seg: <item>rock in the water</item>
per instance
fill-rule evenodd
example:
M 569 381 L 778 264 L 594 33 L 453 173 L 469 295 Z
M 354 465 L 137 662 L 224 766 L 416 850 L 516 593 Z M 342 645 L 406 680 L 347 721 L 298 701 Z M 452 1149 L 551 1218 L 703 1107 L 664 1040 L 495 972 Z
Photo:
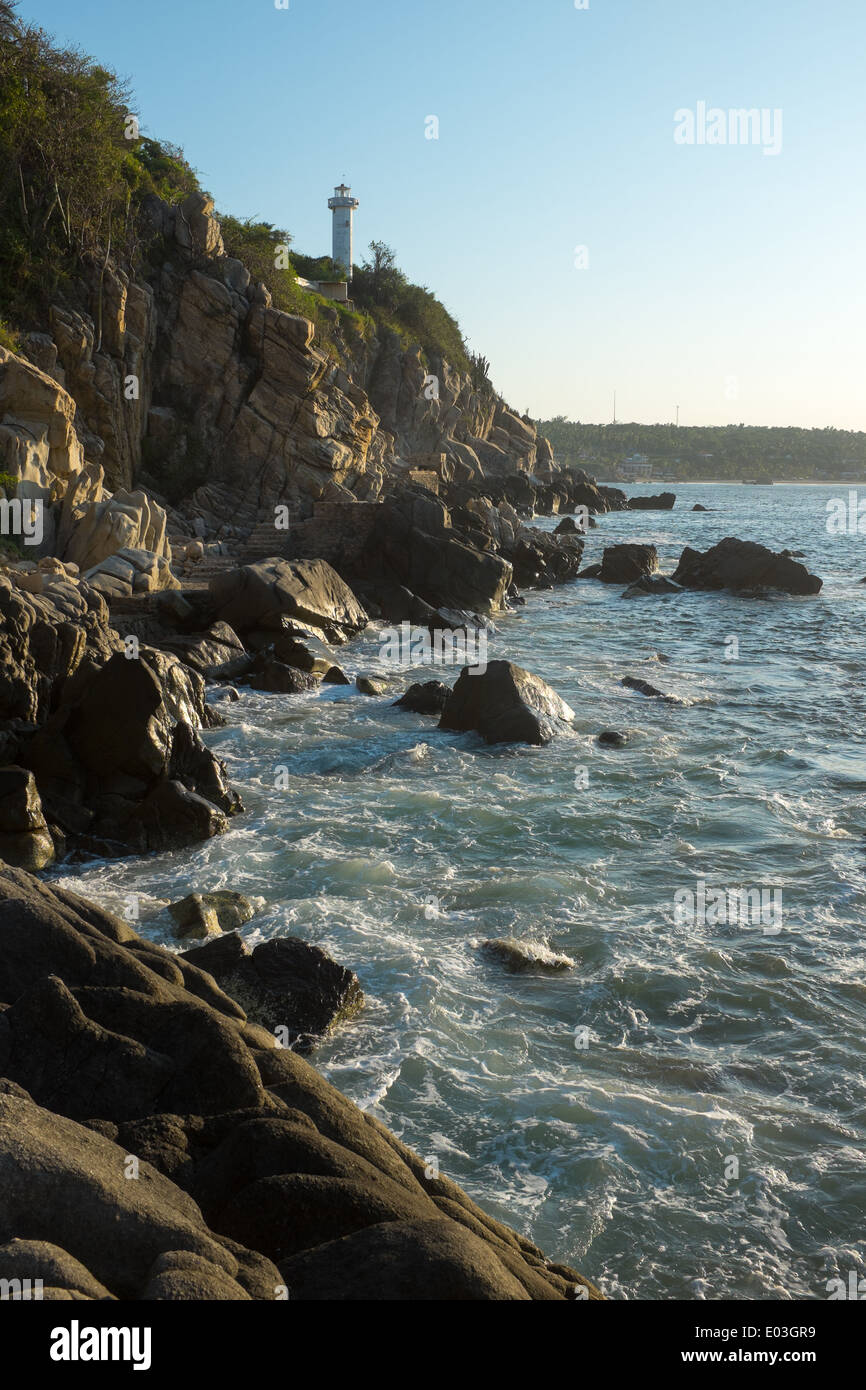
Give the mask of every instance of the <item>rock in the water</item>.
M 566 955 L 556 953 L 542 943 L 535 941 L 519 940 L 512 938 L 501 938 L 484 941 L 481 948 L 485 954 L 497 960 L 511 973 L 521 973 L 529 971 L 539 971 L 547 973 L 559 973 L 575 968 L 575 961 Z
M 597 742 L 603 746 L 620 747 L 626 746 L 629 741 L 628 735 L 614 730 L 603 730 L 597 737 Z
M 647 697 L 660 699 L 671 704 L 678 704 L 682 703 L 677 697 L 666 695 L 648 682 L 642 679 L 627 676 L 622 679 L 621 683 L 624 687 L 635 690 Z
M 485 669 L 464 667 L 446 702 L 439 725 L 440 729 L 451 731 L 477 731 L 488 743 L 519 742 L 537 745 L 548 743 L 562 727 L 574 721 L 574 712 L 545 681 L 511 662 L 499 660 L 488 663 Z
M 658 556 L 655 546 L 642 544 L 626 543 L 605 548 L 600 571 L 598 576 L 601 582 L 630 584 L 644 577 L 650 577 L 658 568 Z
M 354 973 L 335 962 L 326 952 L 296 937 L 288 936 L 270 940 L 257 946 L 250 956 L 238 962 L 229 973 L 215 976 L 222 989 L 239 1003 L 249 1017 L 272 1033 L 279 1029 L 285 1030 L 284 1044 L 302 1052 L 309 1051 L 316 1041 L 327 1034 L 337 1023 L 353 1017 L 363 1007 L 364 999 L 361 987 Z
M 771 589 L 802 596 L 815 595 L 821 590 L 823 581 L 789 556 L 778 554 L 759 544 L 728 537 L 703 554 L 686 547 L 672 580 L 683 587 L 707 590 L 729 589 L 735 591 Z
M 387 685 L 385 681 L 381 679 L 364 675 L 357 676 L 355 684 L 360 693 L 369 696 L 379 696 L 384 695 L 387 691 Z
M 252 919 L 254 912 L 253 906 L 243 894 L 229 890 L 219 890 L 202 894 L 194 893 L 168 907 L 175 924 L 175 934 L 178 938 L 207 936 L 232 931 Z
M 666 492 L 658 495 L 633 497 L 628 501 L 628 510 L 672 510 L 675 504 L 676 494 Z
M 402 697 L 394 702 L 395 707 L 402 708 L 410 712 L 430 715 L 441 714 L 451 692 L 448 686 L 438 680 L 412 684 Z
M 697 502 L 692 509 L 693 512 L 706 512 L 710 510 L 705 506 Z
M 669 594 L 675 594 L 681 592 L 680 586 L 663 576 L 646 576 L 636 581 L 623 591 L 621 597 L 630 599 L 645 596 Z
M 253 689 L 267 693 L 298 694 L 315 690 L 319 683 L 314 676 L 278 661 L 267 658 L 259 662 L 248 678 L 248 684 Z
M 328 668 L 322 679 L 324 684 L 347 686 L 353 684 L 348 676 L 338 665 L 333 665 Z

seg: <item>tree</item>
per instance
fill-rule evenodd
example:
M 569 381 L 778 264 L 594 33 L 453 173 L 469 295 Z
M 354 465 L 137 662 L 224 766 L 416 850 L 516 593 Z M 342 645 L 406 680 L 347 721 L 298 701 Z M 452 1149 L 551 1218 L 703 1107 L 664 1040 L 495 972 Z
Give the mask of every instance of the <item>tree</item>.
M 366 282 L 364 288 L 372 303 L 392 313 L 397 306 L 400 292 L 406 284 L 406 278 L 396 266 L 396 252 L 382 241 L 372 240 L 369 246 L 370 257 L 363 262 L 362 269 Z
M 8 41 L 14 38 L 17 32 L 17 19 L 15 12 L 17 5 L 17 0 L 0 0 L 0 41 Z

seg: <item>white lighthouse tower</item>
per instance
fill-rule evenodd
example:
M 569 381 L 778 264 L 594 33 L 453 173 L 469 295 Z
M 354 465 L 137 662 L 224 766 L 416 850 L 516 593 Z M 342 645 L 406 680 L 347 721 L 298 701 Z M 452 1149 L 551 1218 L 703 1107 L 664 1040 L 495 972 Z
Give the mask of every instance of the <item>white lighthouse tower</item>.
M 332 258 L 335 264 L 345 269 L 347 281 L 352 279 L 353 255 L 353 212 L 359 205 L 359 200 L 351 196 L 351 188 L 342 183 L 335 188 L 334 196 L 327 203 L 333 214 L 333 241 Z

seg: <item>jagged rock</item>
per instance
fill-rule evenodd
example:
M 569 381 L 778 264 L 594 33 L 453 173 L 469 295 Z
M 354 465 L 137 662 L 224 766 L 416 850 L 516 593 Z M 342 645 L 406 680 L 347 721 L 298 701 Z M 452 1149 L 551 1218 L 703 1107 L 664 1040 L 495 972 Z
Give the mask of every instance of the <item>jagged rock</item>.
M 118 653 L 95 673 L 89 669 L 31 741 L 27 749 L 25 763 L 34 773 L 50 819 L 69 832 L 84 836 L 104 854 L 186 845 L 220 832 L 227 827 L 227 816 L 242 810 L 240 800 L 226 784 L 224 766 L 204 747 L 195 730 L 205 722 L 204 685 L 202 679 L 168 654 L 141 647 L 137 660 Z
M 692 511 L 695 512 L 708 512 L 710 509 L 703 505 L 698 503 L 693 506 Z
M 342 669 L 336 665 L 332 665 L 323 676 L 323 683 L 327 684 L 347 686 L 352 683 L 350 679 Z
M 816 594 L 821 590 L 823 581 L 793 559 L 754 542 L 746 542 L 728 537 L 706 552 L 701 553 L 687 547 L 683 552 L 673 580 L 684 587 L 708 590 L 730 589 L 735 591 L 772 589 L 803 596 Z
M 605 547 L 599 577 L 602 582 L 630 584 L 639 579 L 651 576 L 658 568 L 658 556 L 655 546 L 629 543 Z
M 530 971 L 540 971 L 544 973 L 559 973 L 575 968 L 575 961 L 566 955 L 555 953 L 542 943 L 535 941 L 519 940 L 512 938 L 501 938 L 484 941 L 481 948 L 485 954 L 497 960 L 511 973 L 520 973 Z
M 260 628 L 279 630 L 284 617 L 305 624 L 323 633 L 329 641 L 342 642 L 362 631 L 367 624 L 367 615 L 352 592 L 330 565 L 321 560 L 290 560 L 270 559 L 214 576 L 210 581 L 209 592 L 221 619 L 240 633 Z
M 227 930 L 211 936 L 203 945 L 192 947 L 183 952 L 181 958 L 213 976 L 215 980 L 219 980 L 237 967 L 241 960 L 252 954 L 237 930 Z
M 206 633 L 170 636 L 161 640 L 160 647 L 173 653 L 187 666 L 207 680 L 222 680 L 236 678 L 247 673 L 253 662 L 240 639 L 227 623 L 218 622 L 211 625 Z
M 452 731 L 478 731 L 490 744 L 502 742 L 548 743 L 559 729 L 573 720 L 575 714 L 546 682 L 513 663 L 501 660 L 488 663 L 484 671 L 467 667 L 463 669 L 444 707 L 439 728 Z
M 583 1280 L 566 1266 L 550 1266 L 536 1246 L 489 1217 L 444 1175 L 428 1179 L 424 1161 L 371 1116 L 363 1114 L 293 1051 L 278 1047 L 264 1029 L 249 1022 L 208 973 L 192 962 L 232 948 L 227 935 L 179 957 L 137 937 L 126 923 L 73 894 L 51 889 L 19 871 L 0 869 L 0 1003 L 0 1099 L 0 1277 L 18 1277 L 23 1262 L 74 1297 L 274 1300 L 285 1283 L 291 1299 L 390 1297 L 566 1299 Z M 287 1252 L 279 1272 L 266 1251 Z M 254 1248 L 237 1243 L 244 1230 Z
M 594 579 L 601 577 L 602 566 L 599 562 L 588 566 L 581 570 L 576 577 L 579 579 Z
M 438 680 L 412 684 L 402 697 L 394 702 L 395 707 L 402 708 L 410 712 L 430 715 L 441 714 L 451 692 L 448 686 Z
M 107 500 L 89 503 L 78 508 L 63 553 L 63 559 L 76 563 L 83 573 L 101 568 L 104 561 L 118 552 L 145 552 L 165 562 L 160 574 L 167 572 L 171 556 L 166 536 L 166 515 L 163 509 L 143 492 L 119 490 Z M 153 587 L 171 587 L 166 581 Z

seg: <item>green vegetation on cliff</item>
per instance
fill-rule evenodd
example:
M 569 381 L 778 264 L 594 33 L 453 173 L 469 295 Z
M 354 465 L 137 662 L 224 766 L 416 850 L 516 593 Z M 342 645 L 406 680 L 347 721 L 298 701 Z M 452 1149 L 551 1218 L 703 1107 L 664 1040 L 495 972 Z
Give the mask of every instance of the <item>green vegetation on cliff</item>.
M 137 213 L 143 198 L 152 193 L 173 204 L 201 186 L 180 148 L 140 135 L 127 87 L 113 73 L 78 50 L 60 48 L 46 32 L 17 18 L 14 0 L 0 0 L 0 342 L 12 346 L 16 329 L 43 328 L 49 305 L 66 296 L 76 298 L 76 283 L 84 266 L 112 262 L 130 272 L 152 262 L 160 248 L 141 246 Z M 355 270 L 353 309 L 300 287 L 297 275 L 312 280 L 341 278 L 328 258 L 313 259 L 289 250 L 290 235 L 266 221 L 220 214 L 226 253 L 243 261 L 256 279 L 266 283 L 278 308 L 312 319 L 320 342 L 338 359 L 344 344 L 393 331 L 405 346 L 419 342 L 427 358 L 444 358 L 458 369 L 470 371 L 470 358 L 458 323 L 429 289 L 412 284 L 395 263 L 394 253 L 382 243 L 371 243 L 371 257 Z
M 607 477 L 618 462 L 634 453 L 646 454 L 656 473 L 673 480 L 706 479 L 769 480 L 838 478 L 866 474 L 866 433 L 840 430 L 736 425 L 699 427 L 629 424 L 605 425 L 583 424 L 559 416 L 549 421 L 535 421 L 540 432 L 550 440 L 559 463 Z

